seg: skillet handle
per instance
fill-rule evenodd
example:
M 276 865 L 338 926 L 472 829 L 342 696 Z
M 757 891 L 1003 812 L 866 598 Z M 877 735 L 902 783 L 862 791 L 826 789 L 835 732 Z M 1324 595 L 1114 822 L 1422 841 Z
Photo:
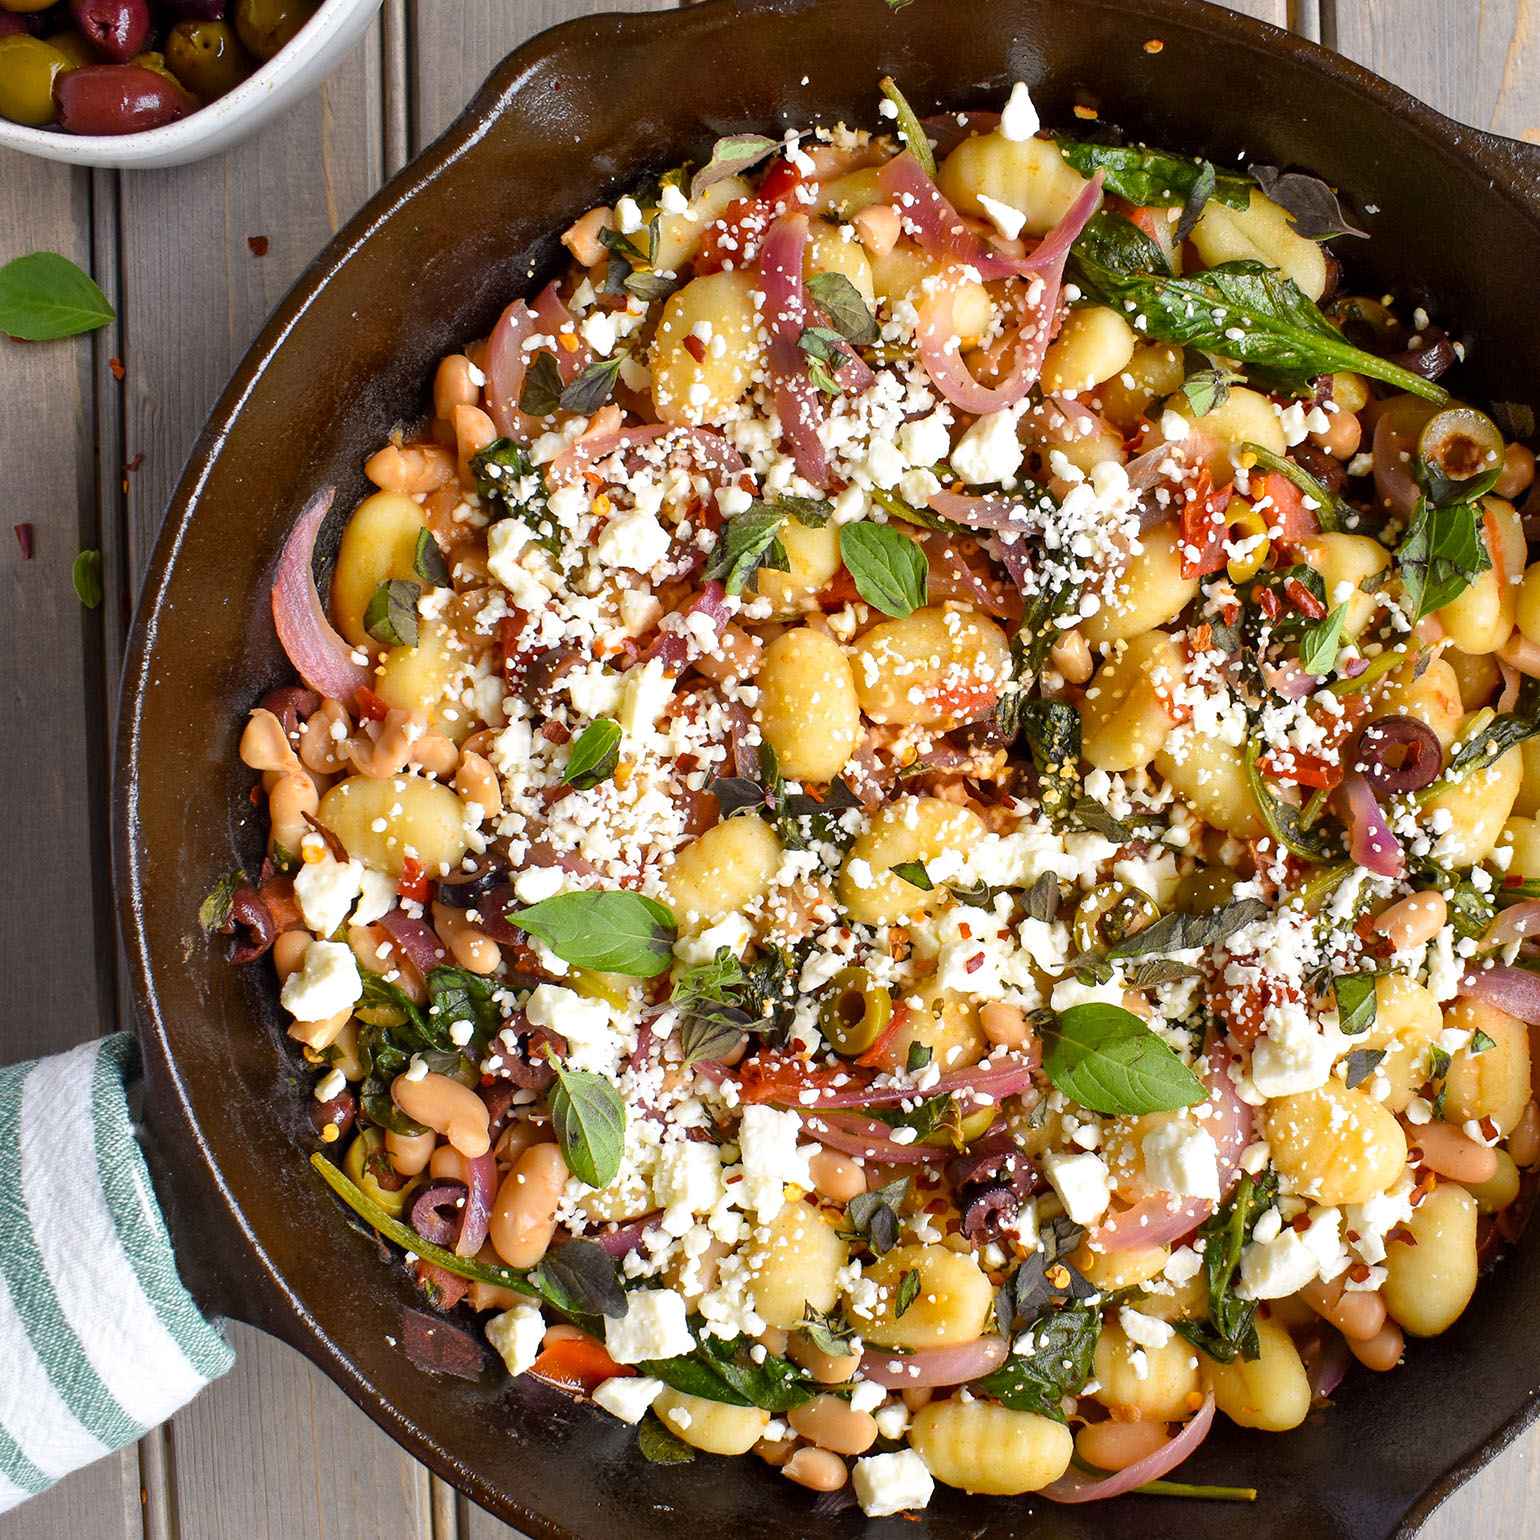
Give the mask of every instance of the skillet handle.
M 1526 208 L 1532 218 L 1540 222 L 1540 145 L 1478 129 L 1461 127 L 1456 130 L 1465 140 L 1462 148 L 1492 180 L 1497 186 Z

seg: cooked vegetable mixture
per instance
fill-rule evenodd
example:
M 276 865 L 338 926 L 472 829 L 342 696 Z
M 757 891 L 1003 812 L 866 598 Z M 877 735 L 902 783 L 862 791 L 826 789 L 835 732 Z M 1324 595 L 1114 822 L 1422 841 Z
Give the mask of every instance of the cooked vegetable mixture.
M 1540 565 L 1526 570 L 1527 410 L 1467 406 L 1436 381 L 1464 352 L 1422 313 L 1350 292 L 1326 239 L 1359 237 L 1332 190 L 1297 171 L 1219 169 L 1076 123 L 1087 142 L 1042 132 L 1024 86 L 1002 108 L 920 122 L 889 80 L 878 131 L 741 134 L 578 220 L 564 236 L 573 266 L 438 368 L 431 421 L 373 454 L 322 602 L 311 558 L 330 492 L 297 521 L 272 590 L 276 630 L 303 683 L 273 690 L 246 725 L 240 755 L 263 779 L 271 838 L 259 878 L 233 874 L 204 907 L 242 962 L 270 952 L 314 1083 L 315 1169 L 362 1219 L 396 1245 L 432 1305 L 480 1328 L 509 1368 L 566 1386 L 633 1425 L 652 1460 L 753 1453 L 793 1482 L 880 1515 L 925 1506 L 934 1485 L 1077 1502 L 1140 1489 L 1251 1497 L 1166 1481 L 1222 1413 L 1249 1427 L 1291 1429 L 1352 1369 L 1394 1372 L 1406 1339 L 1448 1329 L 1506 1240 L 1540 1148 L 1527 1023 L 1540 1021 L 1530 942 L 1540 905 Z M 407 1343 L 432 1368 L 478 1374 L 481 1347 L 446 1324 Z

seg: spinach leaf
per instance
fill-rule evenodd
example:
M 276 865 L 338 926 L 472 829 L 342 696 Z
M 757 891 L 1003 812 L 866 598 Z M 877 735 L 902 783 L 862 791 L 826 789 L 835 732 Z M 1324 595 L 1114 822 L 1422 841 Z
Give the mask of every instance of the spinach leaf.
M 1448 394 L 1420 375 L 1352 346 L 1293 281 L 1260 261 L 1233 261 L 1178 277 L 1171 274 L 1157 248 L 1120 215 L 1104 209 L 1089 222 L 1072 252 L 1081 289 L 1091 299 L 1134 317 L 1135 330 L 1148 340 L 1176 343 L 1245 362 L 1264 381 L 1307 395 L 1316 376 L 1340 370 L 1362 373 L 1441 404 Z
M 1492 562 L 1482 532 L 1480 511 L 1471 503 L 1461 503 L 1445 508 L 1435 508 L 1425 496 L 1419 499 L 1394 559 L 1404 590 L 1413 607 L 1412 624 L 1456 599 Z
M 564 541 L 564 533 L 550 514 L 547 488 L 542 471 L 531 462 L 526 450 L 512 439 L 502 437 L 472 458 L 470 466 L 477 495 L 492 518 L 515 517 L 530 528 L 539 544 L 553 555 L 560 555 Z
M 426 1016 L 426 1031 L 436 1046 L 445 1051 L 459 1051 L 452 1029 L 463 1022 L 473 1030 L 470 1042 L 482 1048 L 501 1024 L 501 1016 L 494 1002 L 494 985 L 491 980 L 448 964 L 432 967 L 425 979 L 429 1000 Z
M 1241 452 L 1266 469 L 1284 476 L 1316 507 L 1312 510 L 1321 529 L 1327 532 L 1339 532 L 1346 526 L 1354 511 L 1322 483 L 1293 461 L 1253 441 L 1243 444 Z
M 1020 709 L 1020 729 L 1025 735 L 1039 779 L 1038 794 L 1043 813 L 1055 831 L 1066 828 L 1081 796 L 1081 719 L 1076 709 L 1066 701 L 1051 698 L 1028 701 Z
M 1209 162 L 1191 159 L 1144 146 L 1092 144 L 1060 137 L 1055 139 L 1065 161 L 1089 181 L 1099 169 L 1105 173 L 1105 192 L 1141 207 L 1183 207 L 1209 172 L 1213 175 L 1209 196 L 1238 211 L 1247 208 L 1253 186 L 1249 178 L 1233 173 L 1217 173 Z
M 1540 681 L 1526 678 L 1513 711 L 1494 716 L 1476 731 L 1474 723 L 1461 734 L 1461 741 L 1451 757 L 1441 779 L 1448 780 L 1494 764 L 1511 748 L 1540 733 Z
M 659 1379 L 676 1390 L 705 1399 L 743 1407 L 753 1406 L 772 1412 L 786 1412 L 814 1398 L 823 1388 L 786 1359 L 768 1353 L 757 1363 L 750 1351 L 754 1344 L 746 1336 L 726 1340 L 707 1335 L 692 1355 L 663 1360 L 644 1361 L 638 1365 L 639 1371 Z
M 1317 826 L 1305 828 L 1301 810 L 1276 798 L 1261 773 L 1259 761 L 1268 746 L 1261 734 L 1253 732 L 1248 741 L 1245 753 L 1245 765 L 1248 783 L 1264 823 L 1272 837 L 1281 845 L 1304 860 L 1319 865 L 1329 865 L 1341 860 L 1344 850 L 1342 838 Z
M 1029 1329 L 1031 1348 L 1025 1353 L 1013 1352 L 999 1369 L 969 1386 L 973 1394 L 1001 1402 L 1012 1410 L 1032 1412 L 1065 1423 L 1064 1398 L 1078 1394 L 1091 1376 L 1095 1348 L 1102 1328 L 1099 1310 L 1080 1300 L 1040 1314 Z
M 507 914 L 509 923 L 539 938 L 569 965 L 645 978 L 655 977 L 669 968 L 678 927 L 671 912 L 655 900 L 622 889 L 564 893 Z
M 1198 1076 L 1138 1017 L 1120 1007 L 1102 1003 L 1086 1003 L 1052 1016 L 1039 1027 L 1044 1046 L 1043 1068 L 1057 1089 L 1084 1108 L 1112 1116 L 1136 1116 L 1159 1110 L 1172 1110 L 1207 1101 L 1207 1092 Z
M 1259 1357 L 1260 1349 L 1255 1323 L 1257 1302 L 1239 1299 L 1233 1291 L 1242 1251 L 1262 1214 L 1269 1208 L 1277 1196 L 1278 1178 L 1271 1170 L 1258 1179 L 1244 1173 L 1231 1200 L 1198 1229 L 1210 1304 L 1206 1320 L 1175 1323 L 1182 1336 L 1219 1362 L 1232 1363 L 1237 1354 L 1251 1362 Z

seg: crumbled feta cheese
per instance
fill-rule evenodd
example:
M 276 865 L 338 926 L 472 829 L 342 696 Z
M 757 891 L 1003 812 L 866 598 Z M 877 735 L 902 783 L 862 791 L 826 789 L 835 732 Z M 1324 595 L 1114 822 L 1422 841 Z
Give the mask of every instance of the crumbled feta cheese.
M 327 853 L 319 861 L 303 863 L 293 879 L 294 894 L 306 925 L 320 937 L 330 937 L 340 928 L 361 891 L 365 870 L 361 862 L 353 858 L 342 864 Z
M 852 1473 L 853 1490 L 865 1514 L 870 1517 L 883 1516 L 927 1507 L 934 1490 L 934 1480 L 920 1455 L 913 1449 L 906 1448 L 891 1453 L 865 1457 L 857 1460 Z
M 1246 1299 L 1274 1299 L 1292 1295 L 1319 1275 L 1319 1259 L 1299 1234 L 1291 1228 L 1282 1230 L 1273 1240 L 1264 1242 L 1252 1241 L 1243 1249 L 1241 1257 L 1241 1278 L 1235 1293 Z
M 760 1105 L 745 1106 L 739 1131 L 739 1144 L 744 1175 L 739 1206 L 765 1223 L 776 1216 L 784 1204 L 787 1184 L 811 1189 L 812 1183 L 807 1154 L 799 1151 L 797 1143 L 803 1124 L 797 1113 Z
M 687 1305 L 682 1295 L 672 1289 L 642 1289 L 629 1292 L 627 1314 L 621 1318 L 606 1317 L 606 1348 L 614 1362 L 628 1364 L 688 1355 L 695 1350 L 696 1343 L 687 1323 Z
M 485 1328 L 485 1336 L 502 1358 L 510 1375 L 517 1377 L 526 1372 L 538 1357 L 546 1326 L 539 1307 L 532 1302 L 519 1302 L 489 1320 Z
M 1093 1153 L 1075 1153 L 1049 1152 L 1040 1159 L 1044 1175 L 1059 1196 L 1071 1220 L 1078 1225 L 1091 1225 L 1103 1216 L 1110 1202 L 1109 1172 L 1105 1160 Z
M 663 1381 L 649 1376 L 614 1377 L 601 1383 L 592 1394 L 596 1404 L 629 1424 L 638 1424 L 665 1387 Z
M 1011 142 L 1024 142 L 1030 139 L 1038 132 L 1040 120 L 1025 83 L 1018 81 L 1013 87 L 1010 95 L 1002 111 L 999 129 L 1000 137 Z
M 362 999 L 363 988 L 357 962 L 350 947 L 344 943 L 316 940 L 305 951 L 301 967 L 286 980 L 280 994 L 281 1003 L 299 1022 L 319 1022 L 328 1020 Z
M 1022 465 L 1025 452 L 1017 433 L 1018 413 L 1014 408 L 980 416 L 967 430 L 951 452 L 950 464 L 957 476 L 970 485 L 1000 484 L 1011 480 Z
M 1219 1201 L 1218 1151 L 1213 1137 L 1206 1129 L 1185 1121 L 1172 1121 L 1158 1126 L 1145 1135 L 1141 1146 L 1144 1157 L 1146 1174 L 1152 1186 L 1164 1192 Z

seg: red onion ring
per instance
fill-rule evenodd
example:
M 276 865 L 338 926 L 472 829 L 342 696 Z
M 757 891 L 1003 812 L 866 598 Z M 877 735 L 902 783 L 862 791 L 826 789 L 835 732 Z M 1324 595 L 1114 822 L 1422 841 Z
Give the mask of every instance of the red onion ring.
M 896 1354 L 873 1347 L 864 1352 L 860 1368 L 861 1377 L 892 1390 L 965 1384 L 988 1375 L 1006 1361 L 1010 1345 L 1004 1337 L 988 1335 L 963 1344 L 917 1350 L 908 1354 Z
M 614 455 L 672 435 L 689 448 L 692 462 L 718 487 L 743 478 L 747 472 L 747 466 L 735 448 L 719 433 L 705 428 L 683 428 L 666 424 L 650 424 L 628 427 L 618 431 L 583 435 L 550 463 L 547 474 L 552 484 L 569 483 L 579 478 L 585 471 Z
M 804 1113 L 804 1130 L 809 1136 L 828 1147 L 853 1155 L 887 1164 L 940 1164 L 950 1157 L 952 1150 L 920 1144 L 900 1144 L 890 1137 L 892 1130 L 889 1125 L 848 1113 L 832 1113 L 820 1115 Z M 698 1063 L 695 1068 L 699 1071 L 704 1067 Z
M 666 669 L 678 673 L 700 645 L 685 627 L 685 617 L 700 615 L 710 622 L 718 637 L 730 619 L 725 603 L 725 591 L 719 581 L 711 580 L 704 585 L 700 594 L 688 607 L 665 618 L 657 639 L 639 658 L 639 665 L 655 658 L 662 660 Z M 668 622 L 677 619 L 677 627 L 669 627 Z
M 921 1093 L 911 1077 L 885 1086 L 852 1084 L 849 1088 L 811 1087 L 796 1093 L 797 1109 L 856 1108 L 897 1104 L 921 1094 L 927 1097 L 944 1095 L 986 1097 L 996 1102 L 1007 1096 L 1017 1094 L 1031 1086 L 1033 1070 L 1040 1061 L 1041 1049 L 1034 1041 L 1033 1047 L 1021 1053 L 1009 1054 L 942 1074 Z
M 1096 1476 L 1071 1468 L 1065 1475 L 1042 1489 L 1040 1495 L 1061 1503 L 1079 1503 L 1112 1498 L 1159 1479 L 1178 1467 L 1206 1438 L 1214 1419 L 1215 1401 L 1212 1387 L 1206 1387 L 1203 1405 L 1178 1435 L 1153 1453 L 1109 1476 Z
M 461 1157 L 461 1163 L 467 1177 L 465 1200 L 459 1233 L 454 1246 L 456 1254 L 465 1257 L 475 1257 L 486 1240 L 490 1215 L 498 1181 L 495 1157 L 490 1149 L 480 1157 L 472 1158 Z
M 352 646 L 333 629 L 317 591 L 312 564 L 316 535 L 331 506 L 335 489 L 328 487 L 316 495 L 299 517 L 285 543 L 277 565 L 271 595 L 272 614 L 278 638 L 290 662 L 312 691 L 350 703 L 358 689 L 372 682 L 368 668 L 354 661 Z
M 1383 508 L 1403 517 L 1410 514 L 1421 494 L 1410 470 L 1408 457 L 1415 449 L 1415 435 L 1407 435 L 1398 430 L 1396 413 L 1387 411 L 1381 414 L 1375 426 L 1372 443 L 1373 476 L 1378 500 Z
M 1313 1356 L 1307 1356 L 1307 1374 L 1313 1404 L 1318 1404 L 1330 1396 L 1340 1383 L 1352 1361 L 1352 1355 L 1345 1338 L 1338 1332 L 1324 1326 Z
M 1026 508 L 1021 504 L 999 495 L 969 495 L 944 490 L 934 493 L 927 501 L 927 506 L 941 516 L 972 529 L 1000 532 L 1020 531 L 1026 528 Z
M 523 437 L 527 435 L 527 420 L 517 407 L 529 361 L 523 344 L 539 329 L 534 312 L 523 298 L 515 300 L 504 310 L 489 337 L 486 354 L 486 406 L 499 434 L 505 437 Z
M 926 555 L 928 570 L 927 590 L 929 603 L 938 604 L 950 600 L 966 602 L 981 612 L 997 616 L 1019 611 L 1019 604 L 1009 602 L 997 583 L 993 583 L 974 570 L 957 550 L 950 537 L 944 531 L 928 531 L 917 541 Z
M 1273 692 L 1288 700 L 1301 700 L 1314 693 L 1318 682 L 1315 676 L 1308 673 L 1296 660 L 1288 659 L 1275 666 L 1263 663 L 1261 669 L 1265 682 Z
M 819 390 L 812 384 L 798 343 L 808 322 L 808 307 L 802 274 L 808 227 L 806 214 L 784 214 L 769 228 L 760 251 L 759 271 L 770 338 L 768 359 L 782 435 L 804 480 L 822 489 L 828 478 L 827 455 L 818 433 L 824 417 Z
M 394 939 L 407 957 L 423 976 L 445 960 L 446 950 L 434 930 L 422 919 L 411 916 L 403 909 L 398 907 L 387 912 L 378 922 Z
M 648 1229 L 656 1225 L 661 1215 L 660 1209 L 610 1231 L 590 1232 L 589 1238 L 597 1241 L 610 1257 L 617 1260 L 638 1250 Z
M 1460 979 L 1457 988 L 1460 995 L 1481 1000 L 1529 1024 L 1540 1024 L 1540 976 L 1521 967 L 1492 963 L 1467 969 Z
M 1348 771 L 1342 782 L 1342 791 L 1346 808 L 1344 821 L 1348 834 L 1348 854 L 1355 864 L 1378 875 L 1399 878 L 1405 873 L 1404 852 L 1388 825 L 1371 786 L 1363 774 L 1354 769 Z
M 1540 900 L 1532 900 L 1511 905 L 1497 917 L 1482 938 L 1482 945 L 1486 947 L 1502 946 L 1540 935 Z

